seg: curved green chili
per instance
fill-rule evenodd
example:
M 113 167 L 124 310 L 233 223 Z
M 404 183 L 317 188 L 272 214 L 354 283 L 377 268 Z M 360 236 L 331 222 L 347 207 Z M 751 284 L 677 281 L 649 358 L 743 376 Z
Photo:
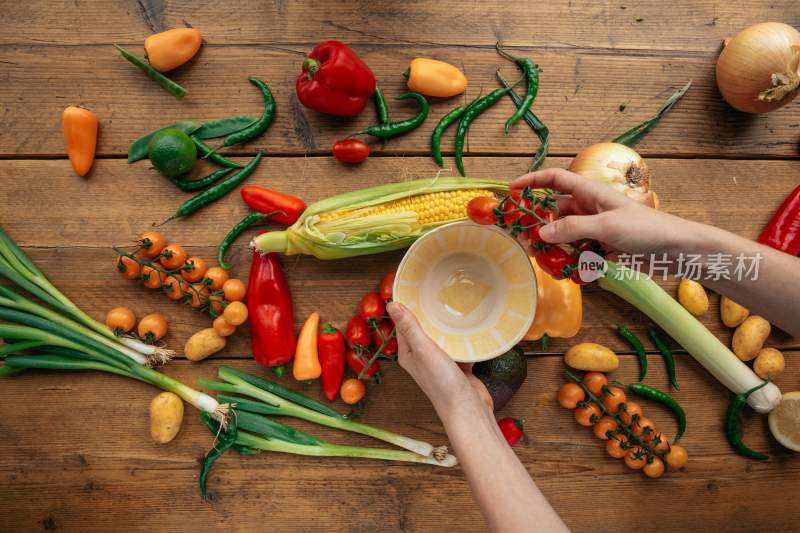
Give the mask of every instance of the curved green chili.
M 508 134 L 510 127 L 524 117 L 525 113 L 529 110 L 537 95 L 539 84 L 539 71 L 538 66 L 531 59 L 520 57 L 516 57 L 511 55 L 501 48 L 499 42 L 496 42 L 496 51 L 503 57 L 515 63 L 522 71 L 527 82 L 526 94 L 519 105 L 517 105 L 517 109 L 507 120 L 504 127 L 505 134 Z
M 357 134 L 365 134 L 384 139 L 407 133 L 415 129 L 421 125 L 427 117 L 429 112 L 429 104 L 423 95 L 412 92 L 407 92 L 400 96 L 396 97 L 396 100 L 403 100 L 412 98 L 416 100 L 420 107 L 420 111 L 416 116 L 400 121 L 373 125 Z
M 249 115 L 241 115 L 221 118 L 206 122 L 193 134 L 200 139 L 207 139 L 219 137 L 223 137 L 238 131 L 252 124 L 258 120 L 257 118 Z
M 468 106 L 457 106 L 442 117 L 434 129 L 431 138 L 431 147 L 432 155 L 436 163 L 439 167 L 443 167 L 444 164 L 441 152 L 441 137 L 446 129 L 462 116 L 467 107 Z
M 202 411 L 201 415 L 205 423 L 218 435 L 215 443 L 211 450 L 207 453 L 202 462 L 199 480 L 202 498 L 206 499 L 206 482 L 212 466 L 214 462 L 228 450 L 234 446 L 238 433 L 237 414 L 232 411 L 229 419 L 227 428 L 221 431 L 217 430 L 218 426 L 208 413 Z
M 250 76 L 248 80 L 254 85 L 261 90 L 264 100 L 264 109 L 260 118 L 248 126 L 226 136 L 221 147 L 227 147 L 236 144 L 248 141 L 262 134 L 269 126 L 272 122 L 274 118 L 276 107 L 276 102 L 267 84 L 259 79 Z
M 207 159 L 221 166 L 232 168 L 241 168 L 243 165 L 230 160 L 225 157 L 214 150 L 197 137 L 192 134 L 191 138 L 197 148 L 199 156 L 203 159 Z
M 224 269 L 229 271 L 232 265 L 225 263 L 225 255 L 228 249 L 239 235 L 247 228 L 257 221 L 267 217 L 269 215 L 257 212 L 250 212 L 248 215 L 235 225 L 223 239 L 218 250 L 218 264 Z
M 668 376 L 671 384 L 676 390 L 680 390 L 677 379 L 674 358 L 672 353 L 664 341 L 663 341 L 654 326 L 650 326 L 648 332 L 651 339 L 662 355 L 665 363 Z
M 535 154 L 532 162 L 528 170 L 531 171 L 537 170 L 542 164 L 547 155 L 549 148 L 549 130 L 542 122 L 533 111 L 529 109 L 524 115 L 525 120 L 540 140 L 540 145 Z M 517 95 L 512 89 L 509 94 L 512 100 L 518 108 L 522 105 L 522 98 Z M 513 86 L 497 71 L 496 75 L 503 86 L 510 89 Z
M 459 122 L 456 134 L 455 147 L 455 158 L 457 167 L 461 175 L 465 177 L 465 172 L 462 159 L 464 145 L 466 140 L 466 136 L 470 125 L 480 114 L 493 105 L 501 98 L 512 90 L 511 88 L 500 88 L 493 91 L 476 101 L 465 110 Z
M 627 385 L 627 388 L 640 396 L 654 400 L 666 406 L 672 410 L 676 417 L 678 425 L 678 430 L 674 439 L 674 443 L 678 443 L 680 439 L 685 432 L 686 428 L 686 417 L 685 412 L 678 402 L 667 394 L 652 387 L 638 383 Z
M 381 124 L 385 124 L 389 123 L 389 113 L 387 104 L 384 96 L 379 86 L 377 84 L 373 95 L 378 123 Z
M 639 381 L 644 380 L 647 372 L 647 355 L 642 343 L 636 335 L 625 327 L 621 325 L 618 325 L 617 330 L 618 334 L 622 337 L 635 349 L 639 362 L 640 369 L 639 374 Z
M 767 460 L 769 456 L 751 449 L 743 443 L 741 430 L 739 426 L 738 416 L 752 393 L 767 385 L 770 379 L 758 385 L 743 393 L 736 395 L 729 405 L 725 418 L 725 431 L 727 439 L 736 452 L 746 457 L 757 460 Z
M 193 192 L 198 191 L 216 182 L 234 170 L 233 168 L 225 167 L 215 171 L 208 175 L 198 179 L 192 180 L 181 178 L 174 179 L 173 182 L 180 190 L 187 192 Z
M 149 77 L 155 81 L 163 88 L 176 97 L 181 98 L 187 94 L 187 90 L 177 83 L 170 79 L 160 72 L 154 69 L 149 63 L 126 50 L 118 45 L 114 44 L 115 48 L 121 53 L 124 58 L 144 72 Z

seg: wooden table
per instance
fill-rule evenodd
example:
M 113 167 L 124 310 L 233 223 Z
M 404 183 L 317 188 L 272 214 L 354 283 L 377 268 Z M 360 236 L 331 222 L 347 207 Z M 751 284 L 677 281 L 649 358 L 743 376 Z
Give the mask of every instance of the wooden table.
M 229 152 L 244 162 L 261 149 L 268 155 L 249 183 L 296 192 L 311 201 L 339 192 L 437 172 L 427 150 L 431 128 L 454 101 L 433 103 L 431 117 L 418 132 L 390 142 L 359 167 L 344 167 L 328 156 L 333 142 L 373 121 L 371 109 L 352 121 L 323 117 L 299 105 L 293 89 L 302 54 L 323 38 L 345 40 L 370 64 L 390 98 L 403 92 L 402 72 L 413 56 L 435 57 L 461 66 L 471 81 L 463 102 L 495 87 L 494 72 L 500 65 L 510 77 L 514 69 L 493 51 L 496 40 L 542 65 L 542 85 L 534 108 L 554 133 L 547 165 L 564 167 L 581 147 L 615 136 L 650 115 L 671 92 L 691 78 L 695 83 L 683 100 L 638 148 L 648 159 L 665 210 L 754 238 L 798 178 L 798 103 L 769 115 L 745 116 L 722 103 L 714 82 L 714 61 L 722 39 L 755 22 L 777 19 L 800 27 L 800 6 L 793 0 L 722 2 L 707 0 L 667 2 L 584 1 L 422 2 L 125 2 L 33 0 L 0 3 L 4 23 L 0 33 L 0 222 L 65 293 L 98 319 L 112 306 L 128 305 L 139 314 L 162 311 L 170 318 L 169 345 L 180 348 L 191 333 L 208 324 L 208 319 L 116 275 L 111 244 L 126 245 L 186 199 L 143 162 L 131 166 L 124 160 L 128 144 L 140 134 L 172 121 L 261 112 L 261 97 L 245 78 L 252 75 L 269 81 L 278 102 L 278 117 L 265 137 Z M 227 530 L 479 530 L 485 528 L 461 470 L 342 459 L 318 459 L 272 454 L 251 457 L 228 455 L 219 461 L 210 480 L 210 501 L 201 501 L 197 485 L 198 461 L 213 441 L 190 408 L 178 439 L 163 447 L 150 441 L 146 409 L 156 390 L 122 378 L 92 374 L 30 373 L 0 383 L 0 507 L 2 530 L 130 531 Z M 615 378 L 633 380 L 638 365 L 610 327 L 622 322 L 643 336 L 648 319 L 630 306 L 595 287 L 585 289 L 585 324 L 577 339 L 552 341 L 550 353 L 531 353 L 528 381 L 501 414 L 525 418 L 531 442 L 516 451 L 563 519 L 575 530 L 794 530 L 800 515 L 795 499 L 800 459 L 772 440 L 763 417 L 745 414 L 746 442 L 771 454 L 770 462 L 756 463 L 733 454 L 722 434 L 722 416 L 731 395 L 689 356 L 677 357 L 682 390 L 674 395 L 688 412 L 689 428 L 684 440 L 692 460 L 687 467 L 653 482 L 607 457 L 599 442 L 553 402 L 563 367 L 560 354 L 575 341 L 592 340 L 626 353 Z M 363 292 L 400 261 L 400 252 L 326 263 L 305 257 L 283 260 L 295 299 L 297 320 L 318 309 L 325 320 L 343 327 Z M 466 166 L 472 176 L 509 178 L 523 173 L 537 144 L 524 123 L 504 137 L 501 124 L 513 107 L 505 100 L 481 117 L 470 133 Z M 171 97 L 120 57 L 111 45 L 117 42 L 140 54 L 142 40 L 153 32 L 190 25 L 203 31 L 205 45 L 197 58 L 173 74 L 190 92 L 183 101 Z M 386 365 L 384 384 L 374 388 L 363 420 L 439 444 L 447 438 L 428 401 L 400 368 Z M 211 261 L 222 236 L 246 211 L 236 193 L 196 215 L 163 228 L 168 238 Z M 78 103 L 97 111 L 101 124 L 97 163 L 87 179 L 75 177 L 66 158 L 60 123 L 61 109 Z M 260 372 L 249 356 L 248 332 L 241 331 L 224 352 L 198 365 L 179 358 L 164 369 L 190 385 L 223 364 Z M 768 343 L 786 348 L 788 371 L 777 381 L 783 390 L 800 389 L 799 342 L 777 332 Z M 727 343 L 731 334 L 718 320 L 718 296 L 711 295 L 712 307 L 702 321 Z M 236 275 L 245 277 L 249 258 L 243 238 L 232 251 Z M 651 354 L 650 385 L 668 387 L 659 355 Z M 657 405 L 645 406 L 666 433 L 675 434 L 671 416 Z M 394 118 L 413 114 L 413 104 L 390 102 Z M 343 436 L 313 427 L 315 434 L 342 443 Z M 371 446 L 370 439 L 346 437 L 347 441 Z

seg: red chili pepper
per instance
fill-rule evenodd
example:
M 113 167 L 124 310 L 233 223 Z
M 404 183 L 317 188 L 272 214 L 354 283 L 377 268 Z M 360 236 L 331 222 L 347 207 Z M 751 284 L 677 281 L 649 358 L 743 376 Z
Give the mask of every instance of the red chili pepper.
M 761 243 L 794 256 L 800 255 L 800 184 L 787 197 L 772 217 L 757 240 Z
M 393 300 L 393 287 L 396 275 L 396 272 L 393 271 L 386 274 L 382 279 L 379 286 L 379 293 L 382 299 L 387 302 Z
M 285 364 L 293 358 L 296 346 L 294 331 L 293 308 L 291 294 L 276 253 L 262 254 L 256 251 L 253 254 L 249 277 L 247 295 L 248 317 L 250 325 L 252 352 L 256 361 L 263 366 L 272 367 L 278 375 L 282 375 Z
M 317 339 L 318 347 L 318 355 L 322 370 L 321 379 L 324 392 L 326 396 L 330 401 L 334 401 L 339 393 L 339 389 L 342 383 L 344 373 L 346 348 L 344 336 L 340 330 L 328 324 L 322 330 Z
M 361 318 L 362 318 L 369 323 L 372 320 L 379 320 L 385 316 L 385 304 L 379 293 L 375 292 L 365 294 L 360 303 L 359 310 Z
M 370 68 L 358 57 L 354 51 L 339 41 L 331 40 L 319 44 L 309 54 L 303 63 L 302 70 L 296 81 L 296 90 L 298 98 L 303 105 L 317 111 L 339 116 L 355 116 L 365 108 L 367 101 L 375 92 L 376 80 Z
M 369 156 L 370 152 L 369 146 L 364 142 L 358 139 L 337 140 L 334 145 L 332 151 L 334 158 L 340 162 L 351 163 L 358 163 L 363 161 Z
M 300 198 L 287 194 L 257 186 L 246 186 L 241 189 L 241 195 L 244 201 L 251 209 L 260 213 L 271 214 L 270 218 L 278 222 L 289 225 L 294 224 L 306 208 L 306 203 Z
M 360 346 L 363 348 L 369 348 L 371 339 L 371 336 L 369 328 L 365 320 L 357 315 L 351 318 L 346 327 L 346 337 L 350 347 Z
M 512 447 L 524 437 L 524 426 L 523 421 L 511 417 L 507 417 L 502 419 L 498 420 L 498 425 L 503 435 L 508 443 Z
M 394 324 L 389 320 L 382 320 L 374 327 L 372 335 L 373 344 L 378 350 L 382 346 L 381 354 L 388 357 L 396 355 L 398 350 L 398 342 L 395 336 L 395 331 Z
M 353 373 L 357 376 L 361 373 L 370 358 L 370 354 L 367 352 L 361 352 L 357 349 L 351 348 L 347 350 L 346 357 L 347 364 Z M 377 381 L 380 379 L 380 365 L 376 360 L 365 373 L 363 377 L 372 378 Z

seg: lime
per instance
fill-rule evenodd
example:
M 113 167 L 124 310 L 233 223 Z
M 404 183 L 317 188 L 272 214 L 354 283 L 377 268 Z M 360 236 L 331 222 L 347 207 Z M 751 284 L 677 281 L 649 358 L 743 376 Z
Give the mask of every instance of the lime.
M 794 451 L 800 452 L 800 391 L 785 393 L 782 397 L 781 403 L 774 410 L 770 412 L 768 419 L 770 429 L 774 437 L 784 446 Z
M 191 170 L 196 160 L 197 153 L 195 144 L 185 132 L 174 128 L 169 128 L 158 132 L 153 136 L 148 145 L 148 154 L 153 167 L 167 177 L 175 177 L 186 173 Z

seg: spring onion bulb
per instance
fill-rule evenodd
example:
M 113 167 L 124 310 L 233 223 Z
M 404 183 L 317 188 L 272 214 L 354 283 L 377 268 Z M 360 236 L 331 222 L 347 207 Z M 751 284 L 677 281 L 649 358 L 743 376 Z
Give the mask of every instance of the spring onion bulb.
M 738 395 L 764 382 L 760 378 L 692 315 L 645 274 L 634 271 L 611 261 L 606 261 L 607 269 L 604 277 L 598 280 L 600 287 L 622 298 L 642 311 L 668 334 L 726 387 Z M 750 395 L 747 403 L 759 413 L 768 413 L 779 405 L 781 398 L 780 390 L 772 382 Z

